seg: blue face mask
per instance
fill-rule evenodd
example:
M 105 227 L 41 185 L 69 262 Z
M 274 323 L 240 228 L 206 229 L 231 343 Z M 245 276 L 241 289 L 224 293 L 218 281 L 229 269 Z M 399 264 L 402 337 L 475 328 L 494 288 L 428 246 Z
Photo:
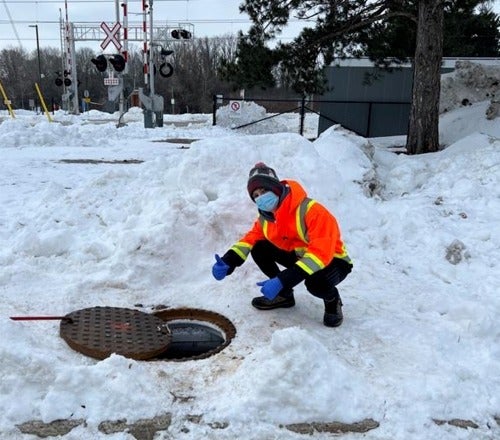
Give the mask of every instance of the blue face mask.
M 255 202 L 259 210 L 270 212 L 274 211 L 278 205 L 279 201 L 279 197 L 271 191 L 268 191 L 255 199 Z

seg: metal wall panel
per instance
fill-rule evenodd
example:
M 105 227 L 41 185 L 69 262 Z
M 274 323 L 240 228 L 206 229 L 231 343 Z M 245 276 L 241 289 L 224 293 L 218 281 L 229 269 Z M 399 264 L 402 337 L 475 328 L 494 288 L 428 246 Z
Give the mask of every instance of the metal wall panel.
M 388 71 L 368 66 L 353 67 L 349 66 L 331 66 L 326 68 L 328 81 L 330 90 L 321 97 L 320 113 L 345 127 L 363 136 L 368 137 L 403 135 L 407 133 L 408 121 L 411 98 L 413 69 L 409 67 Z M 318 133 L 325 131 L 333 122 L 320 117 Z

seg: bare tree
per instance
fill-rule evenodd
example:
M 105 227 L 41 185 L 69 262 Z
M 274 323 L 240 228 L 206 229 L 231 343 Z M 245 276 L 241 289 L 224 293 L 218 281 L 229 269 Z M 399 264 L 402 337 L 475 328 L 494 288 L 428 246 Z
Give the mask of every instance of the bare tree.
M 36 62 L 36 55 L 31 61 L 28 53 L 22 48 L 10 48 L 4 49 L 0 52 L 0 79 L 14 107 L 21 108 L 28 108 L 29 99 L 35 99 L 35 91 L 33 87 L 37 77 Z
M 163 60 L 156 54 L 155 67 L 155 92 L 164 96 L 166 111 L 185 112 L 200 112 L 207 113 L 211 111 L 213 94 L 229 90 L 229 85 L 219 78 L 218 69 L 223 59 L 233 59 L 236 51 L 237 39 L 236 35 L 224 35 L 219 37 L 195 39 L 174 45 L 174 54 L 167 60 L 174 65 L 174 74 L 166 79 L 160 73 L 160 64 Z M 0 50 L 0 78 L 15 108 L 27 108 L 29 100 L 36 97 L 34 83 L 38 81 L 37 52 L 30 53 L 18 48 Z M 108 99 L 107 87 L 103 80 L 109 73 L 99 72 L 91 61 L 95 56 L 95 51 L 86 47 L 77 49 L 76 57 L 77 75 L 80 93 L 87 89 L 93 102 L 102 110 Z M 48 105 L 60 102 L 65 87 L 56 84 L 56 78 L 65 80 L 60 51 L 54 48 L 42 48 L 41 53 L 43 78 L 40 85 Z M 124 76 L 125 96 L 128 97 L 132 91 L 144 85 L 143 58 L 141 48 L 132 46 L 129 48 L 128 67 L 128 74 Z M 169 105 L 172 96 L 175 100 L 175 106 L 171 109 Z
M 156 80 L 156 90 L 169 100 L 173 97 L 175 101 L 175 112 L 183 112 L 205 113 L 211 111 L 213 94 L 228 89 L 228 85 L 223 82 L 217 75 L 218 68 L 224 56 L 234 56 L 236 48 L 236 36 L 224 36 L 213 38 L 202 38 L 174 47 L 174 53 L 172 57 L 172 63 L 174 67 L 174 74 L 169 78 L 163 79 L 157 75 Z

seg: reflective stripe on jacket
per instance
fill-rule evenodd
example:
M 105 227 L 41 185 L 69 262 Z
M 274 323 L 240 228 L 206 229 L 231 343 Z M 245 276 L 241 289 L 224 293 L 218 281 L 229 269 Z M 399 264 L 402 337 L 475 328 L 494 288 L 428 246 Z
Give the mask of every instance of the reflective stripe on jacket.
M 281 182 L 288 185 L 290 191 L 282 201 L 274 214 L 275 220 L 269 220 L 260 214 L 251 229 L 231 249 L 235 252 L 245 261 L 255 243 L 262 240 L 267 240 L 277 247 L 285 251 L 294 251 L 299 258 L 296 264 L 309 275 L 322 269 L 336 257 L 351 263 L 341 236 L 337 220 L 324 206 L 312 199 L 308 198 L 306 193 L 302 186 L 297 182 L 291 180 Z

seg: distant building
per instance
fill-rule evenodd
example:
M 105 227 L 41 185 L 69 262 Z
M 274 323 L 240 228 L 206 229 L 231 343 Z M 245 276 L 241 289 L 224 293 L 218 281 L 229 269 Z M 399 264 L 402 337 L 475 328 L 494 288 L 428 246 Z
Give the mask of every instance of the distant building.
M 320 114 L 318 132 L 320 134 L 332 125 L 338 124 L 365 137 L 381 137 L 407 134 L 412 95 L 413 69 L 410 64 L 395 68 L 391 71 L 377 68 L 368 58 L 341 60 L 326 68 L 326 73 L 328 84 L 328 91 L 322 95 L 319 110 Z M 456 60 L 468 60 L 475 63 L 494 64 L 500 63 L 500 59 L 462 58 L 443 58 L 442 73 L 453 72 Z

